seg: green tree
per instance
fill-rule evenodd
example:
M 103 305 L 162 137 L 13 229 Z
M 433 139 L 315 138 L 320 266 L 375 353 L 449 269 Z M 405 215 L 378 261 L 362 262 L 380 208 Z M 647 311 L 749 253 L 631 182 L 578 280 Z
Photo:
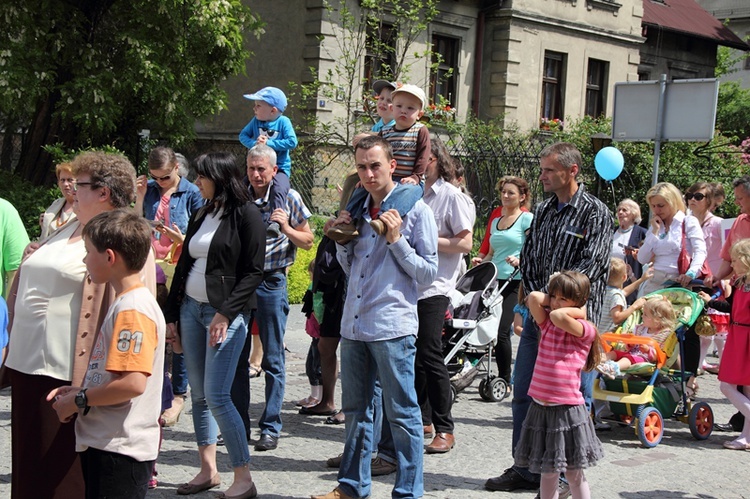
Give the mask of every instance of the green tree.
M 263 24 L 238 0 L 96 0 L 5 0 L 0 5 L 0 18 L 4 27 L 0 36 L 0 127 L 9 132 L 24 128 L 26 135 L 17 171 L 24 178 L 38 185 L 45 181 L 50 171 L 51 159 L 43 146 L 57 143 L 68 149 L 109 144 L 132 154 L 137 149 L 138 129 L 150 129 L 153 135 L 178 143 L 192 136 L 195 120 L 225 108 L 227 96 L 218 85 L 222 80 L 243 70 L 248 53 L 243 47 L 245 34 L 261 34 Z

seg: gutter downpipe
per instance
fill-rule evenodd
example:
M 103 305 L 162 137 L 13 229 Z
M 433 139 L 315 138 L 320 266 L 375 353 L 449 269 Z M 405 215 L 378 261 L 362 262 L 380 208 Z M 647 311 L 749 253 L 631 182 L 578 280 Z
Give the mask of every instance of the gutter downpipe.
M 477 20 L 477 31 L 475 47 L 475 57 L 474 82 L 472 97 L 472 109 L 473 113 L 477 118 L 479 115 L 479 105 L 481 94 L 481 78 L 483 66 L 483 55 L 484 37 L 486 21 L 486 14 L 502 7 L 503 0 L 497 0 L 496 4 L 480 9 Z

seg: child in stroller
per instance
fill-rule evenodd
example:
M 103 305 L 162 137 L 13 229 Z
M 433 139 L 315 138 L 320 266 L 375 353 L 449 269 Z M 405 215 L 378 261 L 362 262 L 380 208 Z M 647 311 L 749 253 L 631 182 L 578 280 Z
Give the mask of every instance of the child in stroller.
M 667 339 L 672 333 L 675 326 L 676 316 L 672 305 L 664 295 L 657 295 L 646 301 L 642 311 L 642 323 L 635 326 L 633 334 L 637 336 L 647 336 L 656 340 L 662 350 Z M 657 359 L 655 347 L 645 344 L 628 345 L 624 348 L 619 345 L 606 353 L 606 361 L 598 366 L 597 370 L 606 377 L 613 379 L 634 364 L 646 362 L 655 363 Z

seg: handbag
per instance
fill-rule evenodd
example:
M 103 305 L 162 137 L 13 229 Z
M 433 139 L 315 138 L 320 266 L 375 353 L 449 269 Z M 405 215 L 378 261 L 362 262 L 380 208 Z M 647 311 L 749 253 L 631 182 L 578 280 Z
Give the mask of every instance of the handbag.
M 683 219 L 682 226 L 681 248 L 678 256 L 677 263 L 678 273 L 681 275 L 685 274 L 689 269 L 693 258 L 688 254 L 687 247 L 687 240 L 685 228 L 685 219 Z M 710 268 L 708 266 L 707 260 L 704 260 L 703 264 L 695 277 L 697 279 L 702 279 L 711 274 Z

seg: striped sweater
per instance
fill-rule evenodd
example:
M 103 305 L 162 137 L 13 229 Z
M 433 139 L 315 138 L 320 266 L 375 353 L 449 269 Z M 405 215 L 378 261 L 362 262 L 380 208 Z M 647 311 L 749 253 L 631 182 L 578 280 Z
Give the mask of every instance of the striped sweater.
M 580 378 L 582 370 L 595 337 L 595 327 L 589 322 L 579 318 L 579 322 L 583 325 L 584 331 L 582 337 L 577 337 L 556 326 L 547 318 L 544 323 L 540 324 L 541 336 L 537 357 L 528 394 L 532 398 L 538 401 L 553 404 L 576 405 L 583 405 L 584 401 L 580 388 Z
M 426 166 L 429 161 L 431 147 L 428 128 L 418 122 L 407 130 L 397 130 L 394 125 L 385 126 L 380 133 L 383 138 L 390 143 L 397 166 L 393 176 L 394 182 L 406 177 L 412 177 L 419 183 L 422 179 Z

